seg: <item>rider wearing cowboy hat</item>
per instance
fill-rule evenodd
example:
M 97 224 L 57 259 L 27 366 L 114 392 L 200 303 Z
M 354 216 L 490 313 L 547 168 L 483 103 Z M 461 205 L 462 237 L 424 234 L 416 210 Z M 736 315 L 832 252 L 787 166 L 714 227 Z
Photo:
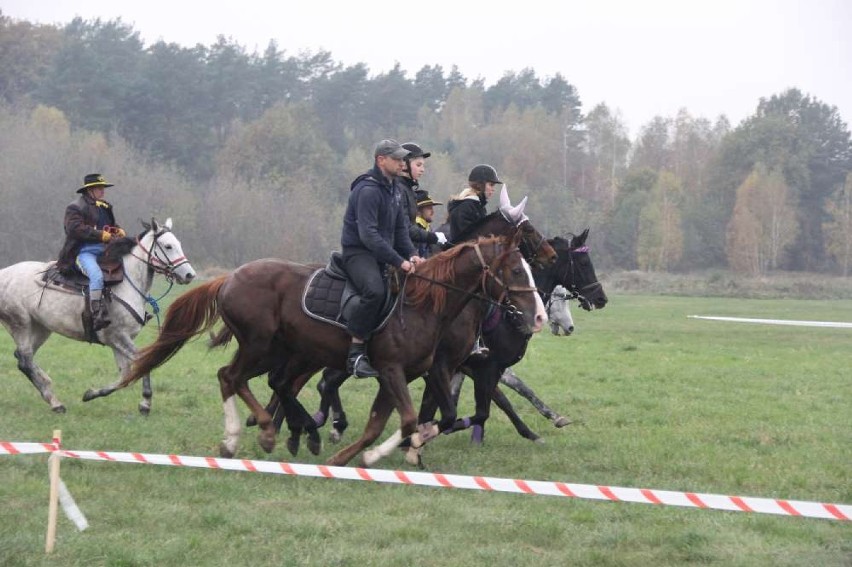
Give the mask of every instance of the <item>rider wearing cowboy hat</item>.
M 64 227 L 66 238 L 57 263 L 59 270 L 68 274 L 75 267 L 89 278 L 90 306 L 93 317 L 93 329 L 97 331 L 109 325 L 110 321 L 106 304 L 102 302 L 102 293 L 104 286 L 103 274 L 97 260 L 104 252 L 107 243 L 114 237 L 124 237 L 126 232 L 116 224 L 112 205 L 104 199 L 105 188 L 113 186 L 99 173 L 85 175 L 83 186 L 75 191 L 81 196 L 67 206 L 64 218 Z
M 415 225 L 432 234 L 441 234 L 431 232 L 431 223 L 434 217 L 434 206 L 444 204 L 442 203 L 433 201 L 426 190 L 418 189 L 415 192 L 417 211 L 417 215 L 415 219 Z M 427 258 L 432 255 L 433 246 L 429 243 L 423 242 L 416 243 L 420 257 Z M 444 243 L 437 241 L 433 245 L 439 245 Z

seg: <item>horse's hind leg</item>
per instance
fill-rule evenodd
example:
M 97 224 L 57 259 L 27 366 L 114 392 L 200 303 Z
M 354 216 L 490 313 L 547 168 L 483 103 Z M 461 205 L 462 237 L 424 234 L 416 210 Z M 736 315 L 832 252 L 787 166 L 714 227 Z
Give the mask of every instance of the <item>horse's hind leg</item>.
M 121 379 L 130 372 L 132 363 L 137 352 L 132 340 L 129 336 L 125 336 L 111 345 L 116 363 L 119 369 Z M 142 376 L 142 400 L 137 408 L 141 414 L 146 416 L 150 413 L 152 398 L 152 391 L 150 378 L 150 374 L 146 374 Z
M 17 348 L 14 353 L 17 360 L 19 370 L 24 373 L 40 393 L 42 397 L 51 407 L 52 411 L 63 414 L 66 410 L 64 405 L 54 394 L 52 388 L 52 381 L 48 374 L 41 369 L 34 361 L 35 353 L 51 334 L 49 330 L 37 325 L 31 325 L 28 333 L 18 332 L 13 333 Z

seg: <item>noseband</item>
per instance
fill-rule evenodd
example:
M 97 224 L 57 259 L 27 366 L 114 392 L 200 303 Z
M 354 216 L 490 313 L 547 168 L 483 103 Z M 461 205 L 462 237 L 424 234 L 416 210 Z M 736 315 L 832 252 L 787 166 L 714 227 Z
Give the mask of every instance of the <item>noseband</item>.
M 577 278 L 576 268 L 573 256 L 574 253 L 588 253 L 590 247 L 584 246 L 569 249 L 568 254 L 568 262 L 561 277 L 558 277 L 558 283 L 564 286 L 570 291 L 570 295 L 566 296 L 566 299 L 578 299 L 589 303 L 584 294 L 599 290 L 602 286 L 601 282 L 596 281 L 578 288 L 575 282 Z M 566 285 L 566 280 L 570 274 L 570 285 Z
M 168 254 L 158 240 L 165 232 L 170 232 L 168 228 L 163 227 L 160 231 L 153 233 L 153 241 L 150 249 L 146 249 L 139 238 L 137 238 L 137 243 L 142 250 L 146 253 L 147 258 L 135 257 L 146 264 L 152 271 L 163 275 L 170 281 L 173 279 L 175 271 L 184 264 L 188 263 L 188 260 L 184 255 L 174 260 L 169 260 Z M 162 254 L 168 261 L 164 262 L 159 256 L 158 252 Z

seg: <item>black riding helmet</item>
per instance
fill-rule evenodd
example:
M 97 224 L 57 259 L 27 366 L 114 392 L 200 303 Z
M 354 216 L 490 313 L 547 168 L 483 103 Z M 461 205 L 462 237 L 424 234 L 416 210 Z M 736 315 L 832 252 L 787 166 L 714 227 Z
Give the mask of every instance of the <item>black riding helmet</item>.
M 418 158 L 428 158 L 432 154 L 429 152 L 424 152 L 422 148 L 417 144 L 412 142 L 402 144 L 402 147 L 410 152 L 409 155 L 404 158 L 405 164 L 404 172 L 410 173 L 410 160 Z
M 496 171 L 492 166 L 485 164 L 481 164 L 475 166 L 471 171 L 468 178 L 468 182 L 483 182 L 481 183 L 489 182 L 497 184 L 502 184 L 503 182 L 498 179 Z

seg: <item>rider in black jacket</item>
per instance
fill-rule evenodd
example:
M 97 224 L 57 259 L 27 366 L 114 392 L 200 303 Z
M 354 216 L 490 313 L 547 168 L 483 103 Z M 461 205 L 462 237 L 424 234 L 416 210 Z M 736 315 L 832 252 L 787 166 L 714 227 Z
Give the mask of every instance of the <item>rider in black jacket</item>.
M 344 220 L 341 241 L 345 271 L 361 296 L 361 300 L 347 325 L 352 338 L 347 360 L 347 371 L 357 377 L 376 377 L 380 374 L 372 367 L 366 353 L 365 342 L 376 325 L 385 291 L 383 273 L 385 265 L 392 265 L 406 272 L 413 272 L 415 264 L 421 261 L 408 235 L 408 223 L 398 188 L 393 181 L 403 168 L 405 158 L 410 152 L 394 140 L 383 140 L 376 146 L 374 167 L 353 181 Z

